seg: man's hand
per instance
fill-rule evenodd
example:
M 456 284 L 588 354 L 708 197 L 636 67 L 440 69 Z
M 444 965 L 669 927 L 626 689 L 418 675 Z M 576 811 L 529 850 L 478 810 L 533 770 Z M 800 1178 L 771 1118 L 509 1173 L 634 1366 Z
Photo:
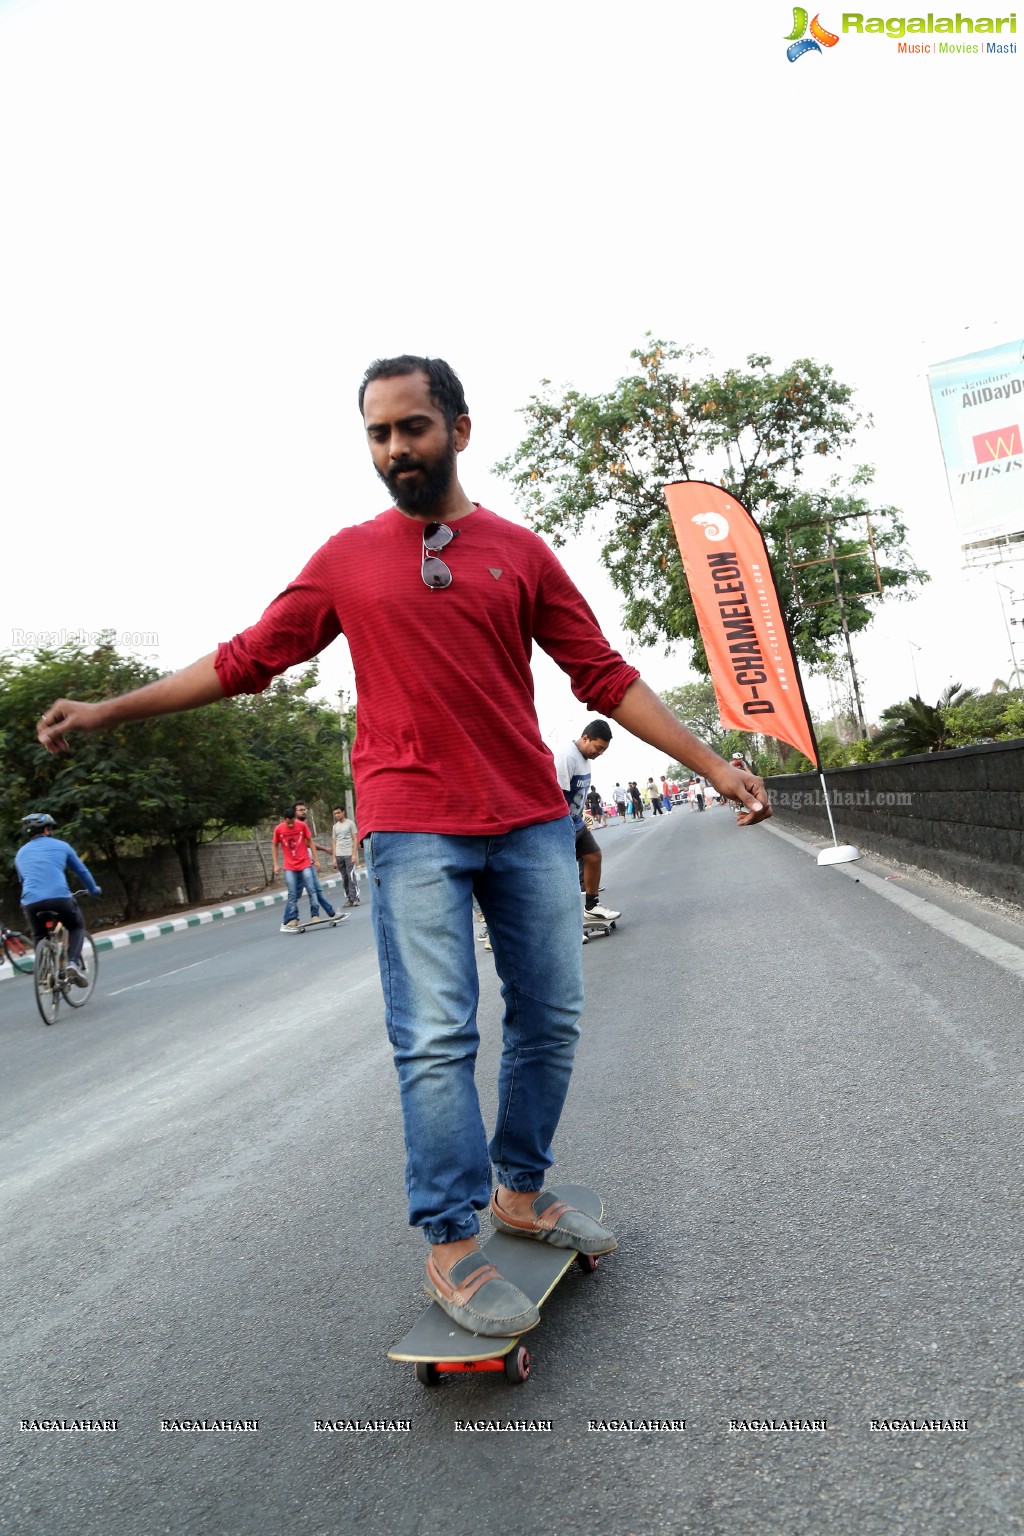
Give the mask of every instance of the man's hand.
M 629 685 L 620 703 L 611 713 L 611 718 L 645 742 L 672 757 L 695 773 L 709 780 L 725 799 L 741 804 L 745 809 L 736 817 L 740 825 L 754 824 L 770 817 L 772 812 L 762 780 L 751 772 L 735 769 L 685 727 L 648 685 L 638 678 Z
M 705 775 L 724 798 L 742 804 L 745 808 L 736 818 L 738 825 L 750 825 L 769 818 L 773 815 L 763 781 L 753 773 L 735 768 L 723 762 L 720 769 L 709 771 Z
M 37 725 L 37 739 L 52 755 L 69 751 L 65 732 L 76 730 L 86 732 L 104 729 L 108 723 L 106 702 L 92 703 L 60 699 L 47 707 Z
M 37 739 L 53 755 L 68 750 L 67 734 L 71 731 L 94 731 L 108 729 L 115 725 L 196 708 L 224 697 L 224 693 L 215 665 L 216 653 L 212 652 L 189 666 L 121 696 L 93 703 L 59 699 L 45 710 L 37 725 Z

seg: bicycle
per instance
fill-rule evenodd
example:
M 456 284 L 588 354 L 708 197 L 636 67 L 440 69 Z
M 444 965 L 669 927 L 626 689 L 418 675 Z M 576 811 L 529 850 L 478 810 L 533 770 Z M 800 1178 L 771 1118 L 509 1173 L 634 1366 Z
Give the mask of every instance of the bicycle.
M 61 997 L 73 1008 L 81 1008 L 93 993 L 98 973 L 98 959 L 94 942 L 88 934 L 84 936 L 81 963 L 87 978 L 85 986 L 73 981 L 67 973 L 68 947 L 68 933 L 57 913 L 40 909 L 36 914 L 36 919 L 45 923 L 46 933 L 35 945 L 34 983 L 37 1005 L 44 1024 L 51 1025 L 56 1021 Z M 71 893 L 76 897 L 87 893 L 81 891 Z
M 32 941 L 23 934 L 9 928 L 0 919 L 0 966 L 8 960 L 14 971 L 24 974 L 31 974 L 34 967 L 34 947 Z

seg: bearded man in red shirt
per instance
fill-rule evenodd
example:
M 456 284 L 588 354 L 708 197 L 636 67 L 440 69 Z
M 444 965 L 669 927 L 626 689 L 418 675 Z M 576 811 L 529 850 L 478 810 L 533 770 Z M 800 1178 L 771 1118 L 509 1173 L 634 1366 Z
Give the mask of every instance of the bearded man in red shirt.
M 371 364 L 358 394 L 372 461 L 395 503 L 377 517 L 333 535 L 254 625 L 191 666 L 117 699 L 96 703 L 57 700 L 43 715 L 37 734 L 50 751 L 63 751 L 69 731 L 98 729 L 266 688 L 274 676 L 313 657 L 344 632 L 355 667 L 359 722 L 352 763 L 386 1007 L 386 1023 L 398 1075 L 406 1143 L 410 1219 L 429 1241 L 425 1286 L 454 1320 L 480 1335 L 518 1335 L 540 1321 L 535 1306 L 478 1253 L 479 1212 L 489 1204 L 494 1225 L 520 1237 L 597 1255 L 617 1246 L 607 1228 L 543 1191 L 552 1141 L 567 1093 L 583 1004 L 580 902 L 572 822 L 535 714 L 530 657 L 535 641 L 565 670 L 581 703 L 711 780 L 751 824 L 771 814 L 761 779 L 731 767 L 689 732 L 605 639 L 587 602 L 541 538 L 472 501 L 458 480 L 457 459 L 470 441 L 471 424 L 461 382 L 442 360 L 405 356 Z M 474 895 L 486 919 L 505 1004 L 497 1124 L 488 1143 L 475 1087 L 478 983 L 473 936 Z M 494 763 L 517 789 L 515 805 L 494 793 Z

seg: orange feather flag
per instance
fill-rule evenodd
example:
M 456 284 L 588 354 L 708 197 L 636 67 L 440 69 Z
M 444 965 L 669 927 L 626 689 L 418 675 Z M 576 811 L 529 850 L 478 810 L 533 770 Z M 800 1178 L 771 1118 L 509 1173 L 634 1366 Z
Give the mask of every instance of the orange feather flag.
M 764 538 L 747 509 L 731 494 L 711 483 L 689 480 L 665 485 L 665 494 L 710 668 L 723 727 L 767 734 L 798 748 L 820 769 L 820 756 Z

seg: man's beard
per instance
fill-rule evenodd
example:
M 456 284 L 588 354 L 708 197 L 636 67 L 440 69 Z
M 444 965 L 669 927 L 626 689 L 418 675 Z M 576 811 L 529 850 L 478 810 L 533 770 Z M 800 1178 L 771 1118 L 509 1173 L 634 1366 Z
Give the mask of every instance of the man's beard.
M 378 470 L 379 475 L 393 497 L 395 505 L 404 513 L 421 517 L 429 516 L 436 511 L 447 495 L 451 485 L 455 462 L 454 445 L 450 434 L 449 450 L 446 456 L 432 464 L 419 460 L 411 460 L 393 467 L 386 475 Z M 413 481 L 399 479 L 401 472 L 414 468 L 422 473 Z

